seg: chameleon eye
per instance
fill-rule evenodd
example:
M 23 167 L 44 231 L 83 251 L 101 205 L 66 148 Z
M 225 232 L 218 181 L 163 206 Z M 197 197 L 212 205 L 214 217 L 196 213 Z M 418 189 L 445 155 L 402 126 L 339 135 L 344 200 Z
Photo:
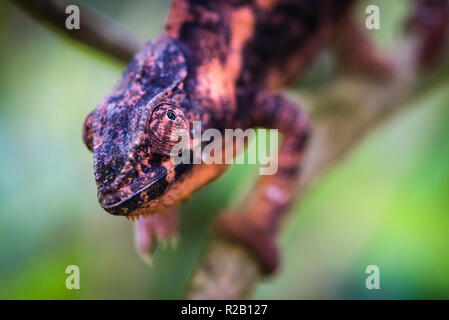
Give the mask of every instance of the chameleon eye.
M 183 136 L 189 132 L 189 122 L 185 117 L 182 109 L 174 105 L 166 103 L 163 103 L 155 108 L 150 117 L 147 129 L 149 136 L 152 149 L 155 152 L 164 155 L 170 155 L 174 146 L 178 144 L 182 138 L 180 137 L 181 131 Z
M 167 116 L 170 120 L 174 120 L 176 119 L 176 115 L 173 110 L 168 110 L 166 114 Z

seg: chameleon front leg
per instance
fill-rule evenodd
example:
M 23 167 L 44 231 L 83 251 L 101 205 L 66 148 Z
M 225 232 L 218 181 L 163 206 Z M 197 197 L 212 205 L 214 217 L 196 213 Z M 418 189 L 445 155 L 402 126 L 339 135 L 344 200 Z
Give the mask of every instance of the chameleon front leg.
M 134 239 L 136 250 L 147 264 L 152 265 L 151 255 L 156 249 L 158 243 L 162 243 L 165 247 L 166 243 L 176 245 L 178 234 L 179 214 L 178 209 L 172 209 L 162 213 L 149 215 L 140 217 L 138 220 L 134 222 Z
M 284 217 L 288 211 L 294 197 L 303 158 L 304 151 L 309 134 L 309 128 L 308 119 L 304 112 L 293 103 L 282 96 L 264 90 L 260 90 L 245 97 L 244 102 L 247 107 L 251 106 L 251 111 L 252 126 L 278 129 L 283 135 L 283 140 L 279 150 L 278 161 L 278 171 L 273 175 L 266 175 L 259 178 L 253 191 L 234 213 L 220 216 L 216 224 L 216 229 L 221 235 L 244 244 L 258 259 L 263 272 L 272 273 L 278 268 L 280 257 L 275 239 Z

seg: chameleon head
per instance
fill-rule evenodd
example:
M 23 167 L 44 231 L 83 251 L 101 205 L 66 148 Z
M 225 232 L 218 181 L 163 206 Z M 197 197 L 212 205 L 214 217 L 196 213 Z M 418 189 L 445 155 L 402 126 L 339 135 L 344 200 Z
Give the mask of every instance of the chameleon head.
M 189 164 L 173 162 L 170 156 L 174 145 L 180 140 L 173 140 L 173 131 L 184 130 L 190 140 L 193 119 L 197 117 L 194 107 L 189 104 L 184 91 L 184 81 L 187 75 L 187 65 L 183 54 L 174 40 L 163 35 L 148 43 L 136 56 L 127 68 L 112 92 L 87 116 L 83 128 L 83 139 L 88 148 L 94 153 L 94 170 L 98 191 L 98 199 L 101 206 L 111 214 L 131 217 L 158 212 L 174 206 L 189 196 L 192 191 L 207 182 L 211 173 L 198 174 L 199 167 Z

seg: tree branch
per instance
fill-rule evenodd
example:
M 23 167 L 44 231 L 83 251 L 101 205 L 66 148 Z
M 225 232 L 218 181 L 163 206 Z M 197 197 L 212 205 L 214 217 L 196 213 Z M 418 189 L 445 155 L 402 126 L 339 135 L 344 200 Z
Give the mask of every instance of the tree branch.
M 101 52 L 120 60 L 126 62 L 130 61 L 142 44 L 133 34 L 128 32 L 121 26 L 83 6 L 79 6 L 80 10 L 80 29 L 72 29 L 70 30 L 66 28 L 66 19 L 69 15 L 64 12 L 71 3 L 65 1 L 49 0 L 11 0 L 20 7 L 32 17 L 48 26 L 51 26 L 53 30 L 57 30 L 61 33 L 89 46 Z

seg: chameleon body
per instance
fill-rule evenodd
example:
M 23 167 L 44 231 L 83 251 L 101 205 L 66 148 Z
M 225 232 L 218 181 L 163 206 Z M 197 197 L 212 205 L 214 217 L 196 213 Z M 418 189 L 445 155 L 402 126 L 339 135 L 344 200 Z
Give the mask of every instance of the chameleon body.
M 220 176 L 228 167 L 218 164 L 175 164 L 170 158 L 170 150 L 173 145 L 169 135 L 176 129 L 192 130 L 193 121 L 201 121 L 203 130 L 210 128 L 225 129 L 261 127 L 278 129 L 284 136 L 279 152 L 279 166 L 276 175 L 260 177 L 252 192 L 233 215 L 225 215 L 218 219 L 216 230 L 223 235 L 241 241 L 258 257 L 263 271 L 272 273 L 279 264 L 279 256 L 274 239 L 282 219 L 291 204 L 309 132 L 308 118 L 300 108 L 277 92 L 303 73 L 333 36 L 349 13 L 354 1 L 308 0 L 233 0 L 227 1 L 209 0 L 174 0 L 162 34 L 146 44 L 129 64 L 115 88 L 86 119 L 83 131 L 84 142 L 94 154 L 94 170 L 100 205 L 111 214 L 130 218 L 140 217 L 169 216 L 171 212 L 197 190 Z M 374 57 L 369 58 L 370 50 L 365 50 L 362 62 L 385 70 L 389 67 Z M 152 231 L 139 221 L 141 232 Z

